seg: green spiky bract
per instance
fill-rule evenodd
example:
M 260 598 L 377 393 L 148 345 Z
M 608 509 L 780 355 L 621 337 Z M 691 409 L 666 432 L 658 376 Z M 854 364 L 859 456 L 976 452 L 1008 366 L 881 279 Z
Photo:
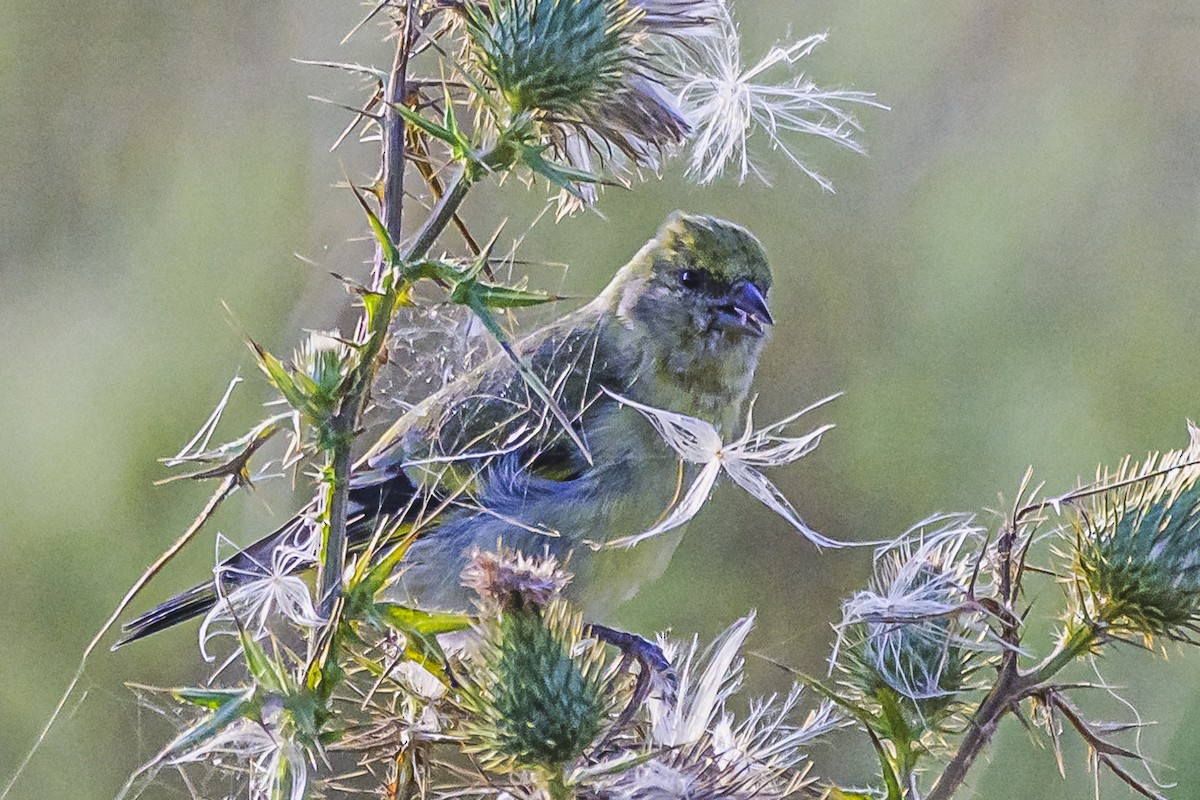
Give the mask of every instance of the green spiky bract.
M 1138 488 L 1104 498 L 1098 519 L 1083 530 L 1078 553 L 1080 571 L 1096 600 L 1097 611 L 1107 621 L 1149 636 L 1160 635 L 1179 640 L 1194 641 L 1200 614 L 1200 484 L 1192 474 L 1180 485 L 1179 481 L 1158 482 L 1146 489 Z
M 640 16 L 639 10 L 630 8 L 624 0 L 492 0 L 489 13 L 471 5 L 466 15 L 476 63 L 516 113 L 543 112 L 575 117 L 599 98 L 618 89 L 631 56 L 626 46 L 632 25 Z
M 559 600 L 542 609 L 531 607 L 507 612 L 490 626 L 487 648 L 470 676 L 467 701 L 476 719 L 468 726 L 466 750 L 478 754 L 487 767 L 501 771 L 540 768 L 561 774 L 562 767 L 576 760 L 595 741 L 614 702 L 611 671 L 605 667 L 602 650 L 598 645 L 582 646 L 582 619 Z

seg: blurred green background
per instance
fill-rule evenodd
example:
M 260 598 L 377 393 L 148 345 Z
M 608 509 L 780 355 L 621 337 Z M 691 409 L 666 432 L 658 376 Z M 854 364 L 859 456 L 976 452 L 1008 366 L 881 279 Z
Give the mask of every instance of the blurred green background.
M 830 196 L 768 154 L 774 185 L 688 187 L 678 165 L 633 193 L 609 191 L 595 214 L 536 229 L 524 255 L 573 264 L 546 281 L 578 295 L 595 292 L 673 207 L 742 220 L 764 240 L 777 271 L 775 336 L 759 374 L 759 417 L 766 421 L 840 389 L 847 394 L 823 414 L 838 425 L 815 455 L 776 476 L 807 519 L 826 534 L 855 540 L 892 536 L 935 510 L 1007 509 L 1027 465 L 1055 493 L 1126 454 L 1183 445 L 1185 418 L 1200 416 L 1200 9 L 1192 2 L 864 2 L 739 0 L 748 57 L 755 58 L 785 29 L 832 34 L 806 65 L 818 83 L 873 90 L 892 111 L 863 110 L 868 159 L 809 141 L 799 145 L 839 191 Z M 388 61 L 369 30 L 345 47 L 336 43 L 363 11 L 351 2 L 3 3 L 0 28 L 0 448 L 0 776 L 8 777 L 57 700 L 85 644 L 142 569 L 185 527 L 207 496 L 201 485 L 151 486 L 166 471 L 155 462 L 188 439 L 238 368 L 251 377 L 230 410 L 229 432 L 252 420 L 266 395 L 231 319 L 279 353 L 293 346 L 304 328 L 343 323 L 347 299 L 325 271 L 363 274 L 360 211 L 336 181 L 370 169 L 369 149 L 326 152 L 345 117 L 307 94 L 354 102 L 353 80 L 289 61 L 293 57 Z M 725 486 L 690 530 L 669 572 L 623 612 L 632 628 L 710 636 L 752 607 L 761 613 L 751 647 L 806 671 L 822 672 L 841 598 L 866 581 L 868 552 L 817 552 L 753 501 Z M 199 674 L 192 628 L 90 662 L 85 697 L 52 733 L 12 798 L 109 798 L 170 731 L 151 710 L 140 709 L 124 680 L 169 686 Z M 1200 797 L 1200 681 L 1195 653 L 1169 649 L 1169 661 L 1136 652 L 1113 653 L 1100 666 L 1151 721 L 1142 742 L 1180 798 Z M 1068 739 L 1066 783 L 1056 777 L 1053 757 L 1009 719 L 989 763 L 978 764 L 962 797 L 1090 798 L 1084 748 Z M 154 584 L 139 608 L 193 582 L 211 566 L 214 529 L 245 541 L 292 505 L 282 486 L 233 501 L 203 538 Z M 481 220 L 512 214 L 514 236 L 540 207 L 542 195 L 511 185 L 501 205 L 475 203 Z M 819 754 L 823 768 L 845 780 L 866 780 L 871 764 L 857 741 Z M 751 683 L 766 692 L 786 679 L 763 661 L 750 659 Z M 1058 613 L 1059 590 L 1034 584 L 1035 617 Z M 1095 713 L 1127 714 L 1112 702 L 1095 702 Z M 1030 638 L 1045 647 L 1048 621 Z M 1105 779 L 1106 797 L 1127 792 Z

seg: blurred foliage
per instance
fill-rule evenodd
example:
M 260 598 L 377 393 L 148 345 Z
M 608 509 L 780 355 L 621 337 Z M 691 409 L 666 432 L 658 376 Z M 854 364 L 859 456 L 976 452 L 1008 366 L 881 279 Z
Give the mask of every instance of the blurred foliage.
M 783 26 L 832 33 L 807 66 L 824 83 L 876 91 L 892 112 L 863 111 L 869 159 L 810 144 L 812 160 L 839 190 L 830 197 L 776 161 L 777 186 L 689 187 L 675 173 L 630 193 L 610 189 L 594 215 L 533 229 L 524 253 L 572 264 L 571 272 L 545 267 L 543 289 L 583 296 L 599 289 L 672 207 L 717 214 L 751 225 L 771 254 L 778 278 L 771 300 L 778 324 L 759 376 L 759 414 L 769 420 L 838 389 L 848 394 L 823 413 L 839 425 L 815 456 L 780 477 L 780 485 L 816 529 L 843 539 L 893 536 L 933 511 L 1009 505 L 1027 464 L 1056 491 L 1125 454 L 1180 446 L 1184 418 L 1200 416 L 1200 263 L 1200 10 L 1191 2 L 1059 4 L 740 0 L 745 35 L 766 47 Z M 276 352 L 299 343 L 302 328 L 345 324 L 346 296 L 327 270 L 362 276 L 369 253 L 353 198 L 334 183 L 372 168 L 370 150 L 326 152 L 345 120 L 337 109 L 305 99 L 311 94 L 349 100 L 342 76 L 291 63 L 292 57 L 385 63 L 371 36 L 334 46 L 362 11 L 352 3 L 79 4 L 71 6 L 0 1 L 0 181 L 0 374 L 4 381 L 0 510 L 0 642 L 0 775 L 7 778 L 56 701 L 89 637 L 147 563 L 184 528 L 203 500 L 204 487 L 150 485 L 165 474 L 154 459 L 174 453 L 208 414 L 234 369 L 253 370 L 231 318 Z M 693 524 L 669 572 L 626 608 L 620 621 L 645 633 L 662 627 L 710 637 L 752 606 L 761 610 L 751 648 L 807 671 L 822 671 L 841 599 L 867 579 L 867 552 L 817 552 L 753 500 L 729 489 Z M 194 640 L 182 631 L 91 662 L 86 701 L 53 735 L 12 797 L 109 798 L 168 730 L 120 682 L 178 683 L 182 649 L 194 665 Z M 1176 797 L 1200 795 L 1192 742 L 1200 735 L 1200 683 L 1193 654 L 1173 654 L 1150 671 L 1137 653 L 1109 658 L 1103 671 L 1160 724 L 1143 736 L 1145 749 L 1178 766 Z M 1058 782 L 1051 752 L 1030 747 L 1019 726 L 1008 724 L 990 763 L 971 774 L 978 797 L 1091 797 L 1081 751 L 1068 752 L 1068 783 Z M 277 484 L 229 505 L 215 527 L 244 542 L 294 503 Z M 191 582 L 213 563 L 209 537 L 150 587 L 155 600 Z M 476 197 L 470 213 L 486 223 L 510 218 L 507 237 L 519 236 L 540 209 L 539 194 L 523 207 L 496 208 Z M 266 388 L 252 383 L 228 412 L 230 431 L 255 418 Z M 788 677 L 752 660 L 749 674 L 765 688 L 781 688 Z M 868 775 L 871 755 L 837 773 Z

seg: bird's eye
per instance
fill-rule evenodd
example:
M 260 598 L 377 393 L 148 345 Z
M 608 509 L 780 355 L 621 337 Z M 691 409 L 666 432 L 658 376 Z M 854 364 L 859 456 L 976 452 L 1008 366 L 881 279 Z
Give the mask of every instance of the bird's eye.
M 690 269 L 682 269 L 679 274 L 679 282 L 684 288 L 691 289 L 698 288 L 702 282 L 702 275 L 698 270 Z

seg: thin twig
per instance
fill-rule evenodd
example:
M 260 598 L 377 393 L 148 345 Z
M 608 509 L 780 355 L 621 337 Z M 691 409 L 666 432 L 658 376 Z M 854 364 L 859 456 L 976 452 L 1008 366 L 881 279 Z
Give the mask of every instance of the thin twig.
M 387 88 L 387 94 L 384 106 L 384 143 L 382 156 L 383 186 L 381 218 L 392 242 L 399 242 L 402 235 L 402 220 L 406 155 L 405 148 L 406 126 L 404 118 L 397 113 L 396 107 L 405 101 L 408 95 L 407 82 L 407 68 L 415 30 L 413 0 L 407 0 L 402 24 Z M 382 255 L 377 260 L 376 271 L 381 270 Z M 381 277 L 376 277 L 376 285 L 381 281 Z
M 327 527 L 318 572 L 319 612 L 330 618 L 340 590 L 345 562 L 348 532 L 349 487 L 352 462 L 352 443 L 365 405 L 396 299 L 394 289 L 385 293 L 386 312 L 377 317 L 366 307 L 358 323 L 355 340 L 362 345 L 347 395 L 333 423 L 337 436 L 328 460 L 330 486 L 326 511 Z M 395 104 L 406 98 L 408 56 L 415 26 L 412 0 L 407 0 L 387 88 L 387 98 L 382 119 L 382 183 L 381 216 L 390 241 L 395 242 L 401 239 L 404 189 L 406 123 L 403 117 L 395 111 Z M 382 246 L 377 249 L 371 284 L 372 290 L 378 292 L 384 287 L 387 265 Z M 383 331 L 372 330 L 372 325 L 382 325 Z
M 62 696 L 31 747 L 19 764 L 0 794 L 0 800 L 6 798 L 44 741 L 83 677 L 88 659 L 100 642 L 116 623 L 139 593 L 195 536 L 216 511 L 222 502 L 236 489 L 240 482 L 239 473 L 229 473 L 185 532 L 149 566 L 132 586 L 84 650 L 75 672 Z

